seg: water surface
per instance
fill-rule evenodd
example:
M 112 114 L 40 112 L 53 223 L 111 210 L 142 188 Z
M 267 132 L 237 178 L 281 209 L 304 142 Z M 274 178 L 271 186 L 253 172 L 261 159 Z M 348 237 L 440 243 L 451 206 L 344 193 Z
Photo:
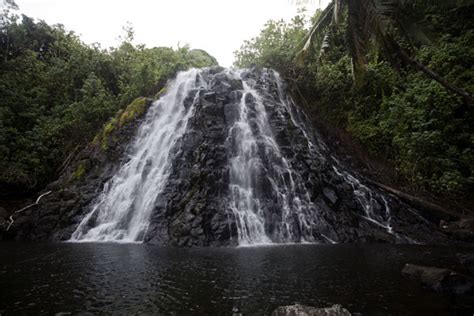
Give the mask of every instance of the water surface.
M 234 307 L 245 315 L 267 315 L 279 305 L 299 303 L 316 306 L 341 304 L 352 312 L 367 315 L 442 315 L 463 314 L 472 315 L 474 303 L 468 300 L 450 299 L 423 288 L 417 282 L 402 278 L 400 271 L 405 263 L 410 263 L 451 267 L 456 265 L 456 252 L 468 253 L 473 250 L 401 245 L 297 245 L 242 248 L 188 249 L 165 248 L 140 244 L 48 243 L 40 244 L 0 243 L 0 314 L 26 313 L 31 314 L 42 314 L 90 312 L 95 313 L 143 313 L 189 315 L 196 314 L 218 314 L 231 315 Z

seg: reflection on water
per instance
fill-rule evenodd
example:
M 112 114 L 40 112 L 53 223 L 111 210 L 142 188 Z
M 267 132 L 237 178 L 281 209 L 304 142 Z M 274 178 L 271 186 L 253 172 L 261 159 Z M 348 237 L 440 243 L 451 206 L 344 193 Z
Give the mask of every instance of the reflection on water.
M 422 288 L 415 282 L 401 277 L 400 270 L 406 262 L 450 267 L 455 263 L 456 250 L 448 248 L 434 248 L 419 246 L 381 245 L 301 245 L 247 248 L 191 249 L 162 248 L 138 244 L 82 244 L 60 243 L 39 244 L 1 243 L 0 248 L 0 314 L 24 312 L 48 314 L 62 312 L 101 312 L 185 314 L 231 314 L 234 306 L 244 314 L 270 314 L 276 306 L 297 303 L 316 306 L 326 306 L 338 303 L 343 305 L 352 312 L 367 315 L 391 314 L 416 315 L 432 313 L 438 315 L 466 312 L 474 306 L 462 301 L 452 301 Z

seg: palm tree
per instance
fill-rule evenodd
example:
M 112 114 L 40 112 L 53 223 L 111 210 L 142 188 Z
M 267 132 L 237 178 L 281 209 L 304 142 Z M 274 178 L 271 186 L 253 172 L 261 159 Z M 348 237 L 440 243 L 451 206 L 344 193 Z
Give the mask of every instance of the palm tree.
M 332 0 L 312 26 L 304 41 L 304 45 L 298 54 L 299 59 L 303 58 L 315 41 L 322 51 L 328 48 L 330 35 L 341 23 L 342 15 L 346 15 L 347 48 L 351 57 L 353 76 L 356 83 L 360 82 L 366 65 L 366 53 L 371 42 L 375 41 L 381 49 L 384 54 L 394 65 L 401 61 L 421 72 L 429 78 L 435 80 L 448 90 L 460 96 L 469 104 L 474 104 L 472 96 L 466 91 L 451 84 L 443 77 L 416 60 L 409 51 L 401 47 L 394 38 L 393 33 L 389 32 L 389 28 L 395 27 L 404 36 L 409 39 L 414 33 L 413 28 L 414 24 L 401 15 L 401 8 L 408 3 L 424 5 L 431 4 L 446 6 L 466 5 L 471 4 L 473 0 L 437 0 L 361 0 Z

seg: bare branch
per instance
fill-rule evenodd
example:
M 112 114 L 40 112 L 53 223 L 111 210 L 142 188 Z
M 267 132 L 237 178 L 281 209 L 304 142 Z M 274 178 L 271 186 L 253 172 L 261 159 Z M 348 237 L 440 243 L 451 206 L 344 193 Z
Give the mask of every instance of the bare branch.
M 35 203 L 31 204 L 20 209 L 14 212 L 9 218 L 9 224 L 7 228 L 6 227 L 6 231 L 9 231 L 10 228 L 14 222 L 13 216 L 16 214 L 18 214 L 34 206 L 38 205 L 42 198 L 52 193 L 54 191 L 49 191 L 45 193 L 44 193 L 38 197 Z

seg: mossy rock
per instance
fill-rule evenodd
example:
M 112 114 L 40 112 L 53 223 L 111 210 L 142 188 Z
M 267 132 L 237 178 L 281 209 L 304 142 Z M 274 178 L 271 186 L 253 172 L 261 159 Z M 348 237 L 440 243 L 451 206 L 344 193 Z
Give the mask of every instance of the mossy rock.
M 110 142 L 117 141 L 115 137 L 112 137 L 116 132 L 120 128 L 134 121 L 140 117 L 144 114 L 147 108 L 150 103 L 150 100 L 144 97 L 140 97 L 136 99 L 125 108 L 117 112 L 116 115 L 105 124 L 102 129 L 94 138 L 92 142 L 95 145 L 100 145 L 101 150 L 106 151 L 108 150 Z
M 165 93 L 166 95 L 167 89 L 166 85 L 165 87 L 163 87 L 160 91 L 156 93 L 154 99 L 157 100 L 161 98 Z
M 100 143 L 102 134 L 100 133 L 98 134 L 94 137 L 94 138 L 92 142 L 92 144 L 97 145 Z
M 73 181 L 81 179 L 85 175 L 87 170 L 86 169 L 86 165 L 84 161 L 82 161 L 76 169 L 72 175 L 70 179 Z
M 103 136 L 107 136 L 109 135 L 116 129 L 117 125 L 117 120 L 114 116 L 108 123 L 106 123 L 103 129 Z
M 143 97 L 140 97 L 136 99 L 130 104 L 127 107 L 119 116 L 119 127 L 123 126 L 143 115 L 147 107 L 147 98 Z
M 119 124 L 117 118 L 113 117 L 109 122 L 105 124 L 103 129 L 102 131 L 101 140 L 100 145 L 101 143 L 101 149 L 105 151 L 108 149 L 109 142 L 110 136 L 117 128 Z

